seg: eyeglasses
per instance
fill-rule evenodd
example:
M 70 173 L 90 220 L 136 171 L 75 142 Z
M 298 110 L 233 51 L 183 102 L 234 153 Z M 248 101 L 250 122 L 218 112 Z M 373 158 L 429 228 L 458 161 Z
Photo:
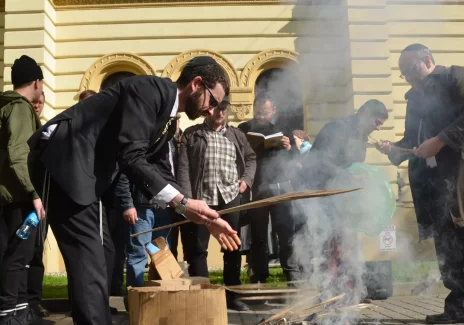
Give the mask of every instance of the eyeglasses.
M 374 122 L 377 127 L 379 127 L 383 125 L 384 123 L 382 120 L 376 119 Z
M 205 83 L 203 81 L 203 84 L 205 88 L 209 93 L 210 95 L 209 104 L 210 108 L 217 108 L 219 106 L 220 102 L 213 94 L 211 90 L 207 87 Z
M 410 76 L 411 74 L 417 66 L 422 61 L 419 61 L 415 63 L 405 74 L 401 74 L 400 77 L 401 79 L 405 79 L 406 76 Z
M 225 101 L 221 102 L 216 108 L 215 106 L 215 110 L 220 111 L 222 112 L 227 110 L 230 104 L 229 102 Z

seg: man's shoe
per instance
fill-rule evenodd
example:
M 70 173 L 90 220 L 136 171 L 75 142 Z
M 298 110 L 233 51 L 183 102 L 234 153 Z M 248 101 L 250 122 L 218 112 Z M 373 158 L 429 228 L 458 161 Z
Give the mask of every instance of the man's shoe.
M 433 315 L 426 316 L 426 322 L 432 324 L 445 324 L 456 323 L 460 323 L 464 322 L 464 317 L 454 317 L 444 313 L 441 314 Z
M 41 321 L 41 317 L 37 316 L 35 312 L 32 308 L 31 306 L 27 306 L 27 308 L 17 311 L 16 312 L 15 317 L 19 319 L 25 324 L 31 324 L 29 325 L 39 324 Z
M 37 305 L 30 306 L 31 310 L 33 311 L 35 315 L 42 318 L 45 317 L 49 317 L 50 315 L 49 311 L 44 308 L 44 307 L 39 304 Z
M 246 304 L 235 297 L 231 298 L 228 298 L 227 301 L 227 309 L 229 309 L 239 311 L 249 311 L 250 309 L 247 304 Z
M 126 311 L 129 312 L 128 297 L 126 294 L 123 298 L 123 301 Z
M 118 314 L 118 309 L 114 307 L 110 307 L 110 311 L 111 315 L 115 315 Z
M 6 316 L 0 317 L 0 325 L 27 325 L 27 322 L 24 321 L 20 318 L 13 315 L 10 315 Z

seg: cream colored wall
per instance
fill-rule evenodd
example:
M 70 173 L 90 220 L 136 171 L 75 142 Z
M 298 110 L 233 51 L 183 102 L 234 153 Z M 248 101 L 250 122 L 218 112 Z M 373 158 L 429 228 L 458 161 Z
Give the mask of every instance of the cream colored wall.
M 323 6 L 295 7 L 291 5 L 244 6 L 130 7 L 121 9 L 57 10 L 46 0 L 6 0 L 4 47 L 4 89 L 11 89 L 10 70 L 14 60 L 22 54 L 29 54 L 42 65 L 45 79 L 46 106 L 43 117 L 44 121 L 75 103 L 83 75 L 98 58 L 111 53 L 127 52 L 139 55 L 155 69 L 157 75 L 161 75 L 168 63 L 180 53 L 200 48 L 219 52 L 229 61 L 239 76 L 247 64 L 260 52 L 277 47 L 302 53 L 301 67 L 310 69 L 317 78 L 308 78 L 304 83 L 310 83 L 315 91 L 306 98 L 306 124 L 308 132 L 314 137 L 328 119 L 353 112 L 368 99 L 376 98 L 385 102 L 391 116 L 381 131 L 373 135 L 379 139 L 397 140 L 403 131 L 405 108 L 403 95 L 407 87 L 398 77 L 398 52 L 409 43 L 419 41 L 431 47 L 438 62 L 444 64 L 464 64 L 463 47 L 458 37 L 462 31 L 458 21 L 464 14 L 463 6 L 426 5 L 427 1 L 409 1 L 407 5 L 394 5 L 382 0 L 345 0 L 339 11 L 325 10 Z M 410 242 L 417 241 L 413 208 L 399 208 L 393 222 Z M 393 184 L 396 178 L 396 168 L 391 166 L 386 158 L 372 149 L 368 153 L 367 162 L 376 164 L 385 169 Z M 52 236 L 51 251 L 46 252 L 47 271 L 52 272 L 65 269 Z M 383 258 L 387 255 L 378 253 L 378 238 L 359 237 L 366 247 L 365 256 L 370 259 Z M 209 264 L 215 267 L 221 266 L 222 258 L 215 240 L 211 240 Z M 251 84 L 236 94 L 237 100 L 245 102 L 251 101 Z M 411 202 L 409 189 L 405 187 L 405 202 Z M 180 127 L 185 128 L 193 123 L 184 118 Z M 425 38 L 420 36 L 429 32 L 435 36 Z M 430 22 L 410 22 L 417 20 Z M 399 170 L 404 173 L 404 166 Z M 239 119 L 231 122 L 237 124 Z
M 366 95 L 383 100 L 390 112 L 390 119 L 380 132 L 373 135 L 376 139 L 399 140 L 403 137 L 406 109 L 405 92 L 410 88 L 405 81 L 401 79 L 398 64 L 400 53 L 406 46 L 415 43 L 422 43 L 432 50 L 437 64 L 446 65 L 464 65 L 464 45 L 462 38 L 464 31 L 462 24 L 459 20 L 464 16 L 464 3 L 457 1 L 452 5 L 441 5 L 434 0 L 420 1 L 390 2 L 383 0 L 349 0 L 350 33 L 352 51 L 353 87 L 358 103 L 362 103 Z M 417 227 L 407 173 L 407 162 L 402 164 L 398 169 L 388 165 L 388 161 L 372 148 L 368 155 L 368 161 L 375 162 L 385 168 L 393 183 L 396 177 L 396 171 L 399 171 L 406 184 L 403 190 L 402 203 L 398 208 L 392 223 L 396 225 L 400 236 L 396 253 L 383 253 L 367 247 L 379 247 L 378 238 L 360 237 L 365 248 L 364 252 L 367 259 L 383 259 L 390 258 L 407 261 L 414 257 L 427 260 L 436 258 L 432 239 L 418 245 Z M 359 57 L 353 54 L 353 45 L 363 50 L 357 52 Z M 397 193 L 397 186 L 393 185 L 393 189 Z M 370 43 L 368 39 L 377 41 Z M 356 96 L 357 91 L 362 95 Z

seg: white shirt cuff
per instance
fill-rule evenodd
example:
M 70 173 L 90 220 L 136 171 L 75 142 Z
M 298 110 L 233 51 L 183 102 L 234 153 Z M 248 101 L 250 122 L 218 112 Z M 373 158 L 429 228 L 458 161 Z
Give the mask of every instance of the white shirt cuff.
M 42 132 L 41 139 L 49 140 L 54 131 L 57 126 L 57 124 L 53 124 L 49 126 L 48 127 L 45 131 Z
M 173 187 L 173 186 L 169 184 L 165 186 L 155 197 L 156 198 L 160 197 L 161 199 L 167 203 L 168 203 L 174 199 L 180 192 Z

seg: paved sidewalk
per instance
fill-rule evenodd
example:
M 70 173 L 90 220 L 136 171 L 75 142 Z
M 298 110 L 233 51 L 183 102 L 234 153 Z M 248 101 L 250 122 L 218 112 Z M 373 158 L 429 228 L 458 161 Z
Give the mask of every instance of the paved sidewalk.
M 367 308 L 361 311 L 357 319 L 358 324 L 364 324 L 368 325 L 381 324 L 395 325 L 400 324 L 425 324 L 424 320 L 426 315 L 431 314 L 441 313 L 443 309 L 445 294 L 434 294 L 436 295 L 412 296 L 396 296 L 383 301 L 376 301 Z M 229 312 L 229 325 L 256 325 L 262 319 L 276 313 L 284 305 L 255 305 L 253 311 L 247 312 Z M 41 322 L 45 325 L 72 325 L 72 319 L 66 317 L 62 314 L 55 314 Z M 118 315 L 113 317 L 113 325 L 129 325 L 127 313 L 122 312 Z M 118 309 L 123 306 L 117 306 Z

